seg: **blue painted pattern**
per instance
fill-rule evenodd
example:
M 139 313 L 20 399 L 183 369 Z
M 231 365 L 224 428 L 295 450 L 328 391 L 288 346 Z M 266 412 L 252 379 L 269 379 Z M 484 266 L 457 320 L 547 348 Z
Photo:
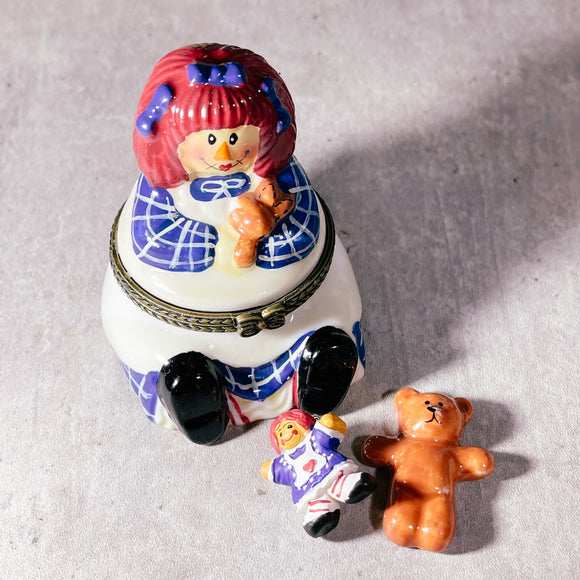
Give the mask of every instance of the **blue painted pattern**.
M 216 86 L 240 86 L 245 80 L 245 71 L 242 65 L 234 62 L 221 65 L 211 65 L 200 63 L 193 63 L 186 66 L 189 81 L 193 84 L 195 83 L 204 84 L 210 84 Z
M 243 399 L 258 401 L 262 401 L 275 393 L 286 381 L 290 379 L 298 366 L 305 343 L 312 332 L 302 336 L 294 345 L 271 362 L 255 367 L 233 367 L 214 360 L 224 374 L 228 383 L 228 389 L 234 394 Z
M 146 138 L 150 136 L 154 124 L 160 120 L 166 112 L 168 105 L 173 98 L 172 91 L 168 85 L 162 83 L 156 90 L 151 100 L 144 111 L 136 118 L 136 129 L 142 137 Z
M 312 332 L 304 335 L 289 349 L 281 354 L 273 361 L 253 368 L 247 367 L 236 367 L 222 363 L 218 360 L 214 361 L 222 371 L 227 381 L 227 390 L 243 399 L 261 401 L 272 395 L 290 379 L 298 366 L 305 343 Z M 156 391 L 156 385 L 159 375 L 159 370 L 141 374 L 121 362 L 123 369 L 132 388 L 145 410 L 148 417 L 153 420 L 158 399 Z
M 213 265 L 218 237 L 216 228 L 200 221 L 188 219 L 176 210 L 172 197 L 166 189 L 152 188 L 142 174 L 138 182 L 132 217 L 132 238 L 134 252 L 140 260 L 147 264 L 164 270 L 192 272 L 202 271 Z
M 249 190 L 250 186 L 250 178 L 245 174 L 241 172 L 226 176 L 217 176 L 209 178 L 199 178 L 190 183 L 190 192 L 193 198 L 199 201 L 207 202 L 230 197 L 236 197 Z
M 296 194 L 295 205 L 291 213 L 278 223 L 270 235 L 258 244 L 256 263 L 260 267 L 270 269 L 279 268 L 303 259 L 313 250 L 318 240 L 320 224 L 320 214 L 319 205 L 313 189 L 307 176 L 300 164 L 293 157 L 288 166 L 277 175 L 277 183 L 283 192 Z
M 277 392 L 293 375 L 297 369 L 307 340 L 313 334 L 314 330 L 303 335 L 286 351 L 281 354 L 273 361 L 256 367 L 236 367 L 225 364 L 218 360 L 214 360 L 226 378 L 227 388 L 230 392 L 243 399 L 255 401 L 263 401 Z M 159 374 L 159 370 L 149 372 L 145 374 L 139 373 L 133 370 L 125 364 L 121 363 L 124 371 L 134 392 L 139 399 L 149 418 L 153 421 L 158 400 L 156 390 L 156 385 Z M 360 322 L 356 322 L 353 331 L 358 349 L 361 362 L 364 366 L 364 347 L 360 330 Z
M 152 371 L 146 374 L 140 374 L 121 362 L 123 370 L 135 394 L 138 398 L 144 409 L 148 418 L 154 422 L 155 410 L 158 400 L 156 390 L 156 385 L 159 375 L 159 371 Z
M 165 189 L 152 187 L 142 174 L 138 182 L 132 217 L 132 239 L 134 252 L 140 260 L 149 265 L 165 270 L 180 272 L 201 272 L 212 266 L 215 258 L 215 249 L 218 242 L 218 232 L 214 226 L 182 215 L 175 207 L 171 194 Z M 303 259 L 314 249 L 319 236 L 320 218 L 319 205 L 312 187 L 300 164 L 293 158 L 288 165 L 276 178 L 282 192 L 295 194 L 295 207 L 258 246 L 256 265 L 268 269 L 276 269 Z M 239 195 L 249 188 L 249 178 L 243 174 L 236 174 L 219 182 L 212 178 L 209 185 L 194 180 L 189 191 L 198 199 L 209 202 L 224 197 Z
M 364 340 L 364 336 L 362 330 L 360 321 L 357 321 L 354 325 L 352 330 L 353 334 L 357 348 L 360 361 L 363 366 L 363 368 L 366 367 L 366 350 Z

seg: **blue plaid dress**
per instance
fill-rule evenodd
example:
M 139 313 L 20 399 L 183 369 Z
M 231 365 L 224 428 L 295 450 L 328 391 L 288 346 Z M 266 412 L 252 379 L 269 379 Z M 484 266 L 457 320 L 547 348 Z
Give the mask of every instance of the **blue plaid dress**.
M 138 258 L 148 265 L 168 271 L 190 273 L 201 272 L 211 267 L 215 257 L 215 249 L 219 241 L 218 231 L 213 225 L 184 216 L 176 209 L 173 198 L 168 190 L 151 186 L 142 174 L 138 181 L 132 212 L 131 228 L 133 248 Z M 282 192 L 295 194 L 294 209 L 277 224 L 273 231 L 258 244 L 256 262 L 257 267 L 268 269 L 280 268 L 303 259 L 311 253 L 319 239 L 320 207 L 308 178 L 300 164 L 293 157 L 286 168 L 277 175 L 277 182 Z M 299 338 L 286 350 L 271 361 L 256 367 L 235 367 L 215 360 L 226 378 L 229 393 L 247 401 L 263 401 L 274 394 L 291 378 L 297 369 L 304 346 L 314 329 Z M 224 178 L 197 180 L 190 183 L 190 193 L 197 201 L 210 203 L 215 200 L 237 196 L 249 190 L 250 180 L 245 174 L 239 173 Z M 158 402 L 156 391 L 159 368 L 141 374 L 123 363 L 123 368 L 132 387 L 150 419 L 154 421 Z M 364 362 L 364 347 L 359 323 L 355 322 L 352 332 L 358 345 L 360 360 Z
M 201 272 L 212 266 L 215 258 L 215 250 L 219 240 L 218 231 L 213 225 L 186 217 L 177 210 L 170 192 L 162 188 L 153 188 L 142 174 L 138 181 L 132 216 L 132 241 L 135 254 L 144 263 L 160 269 L 178 272 Z M 303 259 L 314 249 L 319 235 L 320 220 L 319 205 L 309 180 L 300 164 L 293 157 L 286 168 L 277 175 L 277 182 L 282 192 L 296 194 L 294 209 L 277 224 L 274 230 L 258 244 L 256 263 L 258 267 L 270 269 L 280 268 Z M 231 176 L 194 180 L 190 185 L 190 193 L 197 201 L 209 202 L 226 197 L 235 197 L 247 191 L 251 185 L 249 179 L 243 172 Z

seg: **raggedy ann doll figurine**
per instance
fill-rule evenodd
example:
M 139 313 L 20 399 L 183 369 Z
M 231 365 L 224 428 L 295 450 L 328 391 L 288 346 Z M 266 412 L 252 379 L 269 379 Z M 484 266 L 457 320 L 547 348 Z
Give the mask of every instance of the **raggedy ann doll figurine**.
M 340 503 L 356 503 L 366 498 L 376 487 L 375 479 L 371 474 L 359 471 L 356 464 L 337 451 L 346 431 L 346 424 L 337 416 L 331 413 L 325 414 L 317 421 L 310 415 L 299 409 L 294 409 L 282 414 L 272 422 L 270 430 L 270 440 L 273 446 L 280 455 L 273 460 L 265 462 L 261 468 L 261 473 L 264 478 L 275 483 L 291 486 L 293 501 L 299 512 L 304 514 L 303 527 L 308 534 L 314 537 L 320 537 L 330 532 L 338 524 L 340 516 Z
M 360 327 L 361 305 L 357 285 L 344 248 L 335 234 L 332 217 L 293 154 L 296 131 L 293 102 L 282 79 L 260 56 L 238 47 L 210 44 L 189 46 L 169 53 L 156 64 L 139 101 L 134 130 L 134 150 L 142 173 L 111 230 L 110 263 L 104 284 L 102 310 L 105 333 L 120 359 L 127 378 L 150 419 L 161 425 L 179 428 L 190 440 L 204 445 L 219 440 L 228 424 L 240 424 L 271 417 L 296 406 L 319 416 L 339 406 L 352 382 L 363 375 L 364 350 Z

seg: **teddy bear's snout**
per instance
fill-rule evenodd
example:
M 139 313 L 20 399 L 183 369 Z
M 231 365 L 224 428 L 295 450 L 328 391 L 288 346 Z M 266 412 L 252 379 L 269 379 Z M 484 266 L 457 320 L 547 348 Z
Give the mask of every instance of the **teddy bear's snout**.
M 428 411 L 435 413 L 440 408 L 444 406 L 442 402 L 438 402 L 437 405 L 439 406 L 432 405 L 431 406 L 430 401 L 425 401 L 425 404 L 428 405 L 427 408 Z

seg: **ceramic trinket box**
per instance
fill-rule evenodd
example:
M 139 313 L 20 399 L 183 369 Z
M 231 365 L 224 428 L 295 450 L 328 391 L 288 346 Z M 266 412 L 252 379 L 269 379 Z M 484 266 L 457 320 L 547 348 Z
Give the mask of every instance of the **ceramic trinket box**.
M 228 424 L 240 424 L 271 417 L 296 406 L 319 416 L 339 406 L 352 382 L 363 376 L 364 350 L 360 327 L 361 305 L 357 285 L 343 246 L 335 233 L 331 214 L 293 154 L 296 132 L 293 101 L 281 77 L 259 55 L 237 47 L 208 44 L 188 46 L 170 53 L 156 64 L 139 101 L 134 129 L 134 149 L 141 172 L 130 195 L 113 224 L 110 242 L 110 263 L 103 286 L 102 315 L 106 335 L 120 359 L 126 375 L 149 418 L 159 425 L 179 428 L 191 441 L 203 444 L 218 441 Z
M 400 434 L 396 437 L 376 436 L 368 438 L 363 445 L 361 455 L 362 463 L 377 467 L 388 467 L 392 474 L 392 478 L 388 503 L 383 519 L 384 532 L 389 539 L 400 546 L 413 547 L 437 552 L 446 549 L 454 537 L 456 523 L 455 508 L 455 482 L 483 479 L 494 471 L 494 459 L 485 449 L 459 446 L 459 440 L 465 426 L 472 418 L 473 410 L 470 402 L 463 398 L 451 398 L 435 393 L 421 393 L 408 387 L 397 392 L 394 403 L 397 411 Z
M 264 478 L 275 483 L 286 485 L 292 487 L 292 499 L 298 510 L 303 516 L 303 526 L 306 532 L 313 537 L 321 537 L 335 528 L 340 520 L 340 503 L 356 503 L 361 501 L 374 491 L 376 484 L 374 477 L 368 473 L 359 471 L 356 464 L 337 451 L 346 431 L 346 424 L 337 416 L 331 413 L 325 414 L 317 421 L 310 415 L 299 409 L 295 409 L 280 415 L 270 426 L 270 440 L 273 446 L 280 455 L 273 460 L 265 462 L 261 468 L 261 473 Z

